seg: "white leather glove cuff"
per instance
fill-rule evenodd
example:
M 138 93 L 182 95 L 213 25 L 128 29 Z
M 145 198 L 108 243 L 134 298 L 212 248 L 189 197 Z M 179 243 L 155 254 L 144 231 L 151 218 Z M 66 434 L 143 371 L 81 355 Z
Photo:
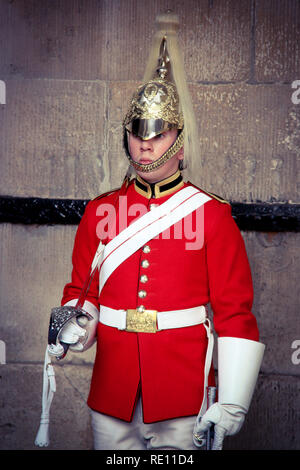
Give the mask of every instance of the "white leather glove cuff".
M 213 449 L 222 449 L 222 441 L 226 435 L 232 435 L 237 433 L 241 429 L 247 412 L 249 408 L 262 360 L 265 347 L 262 343 L 242 338 L 228 337 L 222 337 L 218 339 L 218 380 L 219 387 L 218 396 L 218 403 L 214 403 L 201 417 L 200 411 L 196 420 L 194 431 L 194 442 L 196 446 L 202 446 L 205 433 L 213 423 L 215 426 L 215 433 Z
M 219 403 L 238 405 L 243 409 L 248 411 L 251 401 L 262 361 L 265 347 L 262 343 L 242 338 L 222 337 L 218 339 L 218 374 L 219 382 L 218 399 Z

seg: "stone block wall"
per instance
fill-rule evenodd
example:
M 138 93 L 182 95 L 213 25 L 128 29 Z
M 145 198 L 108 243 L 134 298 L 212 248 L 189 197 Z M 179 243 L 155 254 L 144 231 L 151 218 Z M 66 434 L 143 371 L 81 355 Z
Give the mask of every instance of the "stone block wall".
M 150 2 L 135 0 L 0 0 L 0 78 L 6 87 L 5 103 L 0 98 L 0 199 L 8 195 L 17 205 L 20 198 L 87 200 L 118 186 L 128 165 L 122 147 L 122 121 L 130 96 L 142 77 L 157 14 L 170 8 L 179 15 L 181 24 L 179 36 L 199 127 L 199 159 L 193 163 L 193 174 L 185 173 L 194 183 L 235 203 L 283 205 L 296 214 L 299 208 L 300 104 L 293 97 L 292 83 L 300 79 L 300 3 L 296 0 L 154 0 Z M 50 309 L 59 304 L 63 287 L 69 278 L 76 224 L 25 224 L 18 219 L 8 222 L 1 212 L 0 315 L 0 340 L 6 345 L 6 363 L 0 365 L 0 450 L 32 449 L 41 411 L 42 372 Z M 299 315 L 299 234 L 297 230 L 258 230 L 255 224 L 243 232 L 254 279 L 255 297 L 253 311 L 257 318 L 263 341 L 267 348 L 258 384 L 246 423 L 239 435 L 226 439 L 226 449 L 263 450 L 299 450 L 299 387 L 300 355 L 294 347 L 300 344 Z M 95 349 L 80 355 L 70 353 L 64 361 L 56 365 L 58 390 L 53 403 L 50 449 L 92 449 L 92 439 L 86 402 Z

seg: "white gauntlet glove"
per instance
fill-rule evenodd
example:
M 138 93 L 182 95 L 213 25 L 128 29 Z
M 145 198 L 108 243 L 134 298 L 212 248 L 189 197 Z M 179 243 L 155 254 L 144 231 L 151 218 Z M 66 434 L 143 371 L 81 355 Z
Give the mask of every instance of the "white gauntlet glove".
M 48 351 L 51 356 L 54 356 L 59 359 L 65 355 L 65 351 L 62 343 L 69 345 L 69 349 L 74 352 L 82 352 L 88 349 L 94 344 L 96 337 L 97 327 L 99 319 L 99 311 L 90 301 L 84 301 L 83 310 L 89 314 L 93 318 L 89 320 L 84 316 L 75 317 L 69 320 L 62 328 L 58 336 L 58 341 L 54 344 L 48 345 Z M 72 307 L 76 305 L 77 298 L 66 303 L 64 306 L 68 306 Z
M 198 426 L 196 423 L 194 432 L 196 433 L 197 437 L 193 436 L 194 444 L 197 446 L 203 446 L 201 445 L 206 439 L 206 434 L 210 427 L 214 425 L 214 437 L 212 450 L 221 450 L 223 442 L 225 436 L 233 435 L 239 432 L 244 422 L 246 411 L 239 406 L 231 405 L 226 405 L 218 403 L 214 403 L 206 412 L 203 416 Z
M 264 352 L 265 346 L 261 343 L 254 341 L 241 338 L 222 337 L 218 339 L 218 381 L 219 385 L 218 398 L 218 402 L 213 404 L 202 416 L 198 415 L 194 428 L 193 439 L 196 446 L 200 447 L 205 444 L 206 433 L 213 424 L 214 426 L 214 438 L 212 450 L 222 450 L 224 436 L 233 435 L 239 432 L 243 424 L 250 405 L 260 368 Z
M 79 316 L 79 319 L 74 318 L 69 321 L 63 328 L 59 336 L 59 340 L 70 345 L 70 350 L 74 351 L 78 351 L 78 352 L 83 350 L 83 342 L 87 335 L 87 331 L 79 325 L 82 321 Z M 85 316 L 81 318 L 85 321 Z M 86 322 L 87 324 L 87 319 Z

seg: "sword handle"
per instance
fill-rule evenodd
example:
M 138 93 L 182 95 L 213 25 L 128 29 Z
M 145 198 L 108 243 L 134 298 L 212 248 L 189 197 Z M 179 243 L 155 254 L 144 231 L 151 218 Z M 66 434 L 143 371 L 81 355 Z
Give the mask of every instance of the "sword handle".
M 55 358 L 58 360 L 62 360 L 66 355 L 68 351 L 70 345 L 66 343 L 60 341 L 60 343 L 62 346 L 64 350 L 64 352 L 62 356 L 58 357 Z
M 92 270 L 92 265 L 91 267 L 82 289 L 79 297 L 75 306 L 75 310 L 77 307 L 78 309 L 82 308 L 88 293 L 91 284 L 94 277 L 95 273 L 97 270 L 97 264 Z M 70 345 L 61 341 L 60 342 L 64 350 L 64 352 L 62 356 L 56 358 L 59 360 L 63 359 L 66 355 L 68 351 Z
M 216 387 L 210 386 L 208 388 L 207 386 L 208 404 L 207 410 L 214 402 L 215 404 L 216 398 Z M 211 443 L 213 436 L 213 426 L 211 425 L 207 432 L 206 439 L 206 450 L 211 450 Z

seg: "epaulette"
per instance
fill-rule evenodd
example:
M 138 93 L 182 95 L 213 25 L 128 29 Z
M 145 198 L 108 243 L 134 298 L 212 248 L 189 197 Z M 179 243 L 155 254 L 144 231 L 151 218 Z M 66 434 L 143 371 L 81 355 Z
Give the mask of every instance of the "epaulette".
M 195 185 L 194 184 L 189 182 L 189 184 L 191 184 L 198 189 L 199 189 L 204 193 L 216 200 L 222 203 L 226 204 L 231 205 L 230 202 L 213 193 L 211 193 L 201 188 L 199 188 Z
M 211 193 L 207 191 L 201 190 L 202 191 L 206 194 L 210 196 L 214 199 L 215 199 L 220 202 L 223 203 L 230 205 L 230 202 L 213 193 Z
M 116 188 L 118 189 L 114 189 L 104 193 L 100 195 L 93 199 L 91 200 L 94 201 L 98 200 L 104 197 L 114 193 L 120 189 L 121 188 Z

